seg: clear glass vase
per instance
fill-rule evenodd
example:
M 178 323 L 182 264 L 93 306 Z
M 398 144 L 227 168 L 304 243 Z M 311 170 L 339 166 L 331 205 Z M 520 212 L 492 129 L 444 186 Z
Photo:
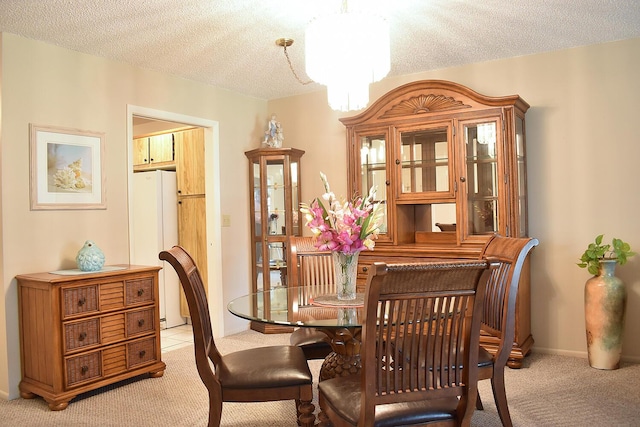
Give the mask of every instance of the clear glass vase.
M 332 253 L 334 265 L 337 294 L 338 300 L 352 300 L 356 298 L 356 283 L 358 258 L 359 252 L 352 254 L 345 254 L 341 252 L 334 252 Z

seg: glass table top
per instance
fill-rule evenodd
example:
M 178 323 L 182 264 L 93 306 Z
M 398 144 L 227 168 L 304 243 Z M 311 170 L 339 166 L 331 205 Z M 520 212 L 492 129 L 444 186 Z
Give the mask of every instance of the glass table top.
M 262 323 L 300 327 L 317 327 L 332 328 L 361 327 L 364 318 L 363 295 L 358 293 L 356 301 L 338 301 L 331 295 L 312 295 L 309 287 L 277 287 L 270 290 L 257 292 L 234 299 L 228 305 L 228 309 L 232 314 L 245 319 Z

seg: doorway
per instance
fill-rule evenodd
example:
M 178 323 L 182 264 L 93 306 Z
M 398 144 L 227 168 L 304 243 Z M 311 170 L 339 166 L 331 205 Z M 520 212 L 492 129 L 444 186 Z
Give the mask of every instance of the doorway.
M 221 221 L 220 208 L 219 149 L 218 122 L 164 111 L 129 105 L 127 109 L 128 172 L 129 222 L 130 262 L 134 253 L 135 241 L 135 222 L 133 214 L 134 196 L 133 184 L 134 180 L 133 139 L 136 134 L 135 129 L 157 129 L 148 133 L 198 127 L 204 129 L 205 161 L 206 213 L 207 281 L 210 310 L 212 314 L 212 324 L 214 336 L 224 336 L 223 313 L 224 313 L 221 265 L 221 247 L 220 234 Z

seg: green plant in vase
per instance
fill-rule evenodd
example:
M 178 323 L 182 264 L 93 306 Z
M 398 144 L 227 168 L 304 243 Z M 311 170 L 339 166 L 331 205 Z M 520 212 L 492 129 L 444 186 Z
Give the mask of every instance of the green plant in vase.
M 631 250 L 630 245 L 620 239 L 613 238 L 611 244 L 602 244 L 604 234 L 596 236 L 594 243 L 590 243 L 588 247 L 580 258 L 580 261 L 577 265 L 582 268 L 587 268 L 589 272 L 594 275 L 598 274 L 600 267 L 600 261 L 605 260 L 615 260 L 617 264 L 624 265 L 630 257 L 636 254 Z

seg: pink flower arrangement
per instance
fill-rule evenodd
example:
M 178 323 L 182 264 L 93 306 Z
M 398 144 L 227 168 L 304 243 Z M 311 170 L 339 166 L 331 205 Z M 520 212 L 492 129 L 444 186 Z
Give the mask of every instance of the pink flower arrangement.
M 335 195 L 330 189 L 326 175 L 321 172 L 320 175 L 326 190 L 321 199 L 316 197 L 309 205 L 301 203 L 301 211 L 306 217 L 306 224 L 317 238 L 315 246 L 320 250 L 326 250 L 348 254 L 354 254 L 364 250 L 373 250 L 382 220 L 383 212 L 379 202 L 374 202 L 375 188 L 371 188 L 367 197 L 356 197 L 353 201 L 338 200 Z

